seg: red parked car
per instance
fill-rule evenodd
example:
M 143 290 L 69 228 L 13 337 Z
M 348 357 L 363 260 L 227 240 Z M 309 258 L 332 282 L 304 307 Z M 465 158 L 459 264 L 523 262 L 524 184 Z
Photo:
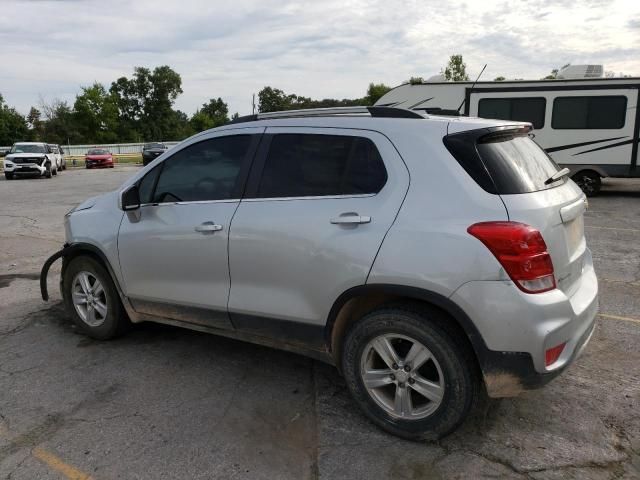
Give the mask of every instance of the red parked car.
M 95 167 L 98 168 L 102 168 L 107 167 L 112 168 L 114 167 L 113 156 L 108 150 L 99 148 L 95 148 L 88 151 L 85 157 L 85 165 L 87 169 Z

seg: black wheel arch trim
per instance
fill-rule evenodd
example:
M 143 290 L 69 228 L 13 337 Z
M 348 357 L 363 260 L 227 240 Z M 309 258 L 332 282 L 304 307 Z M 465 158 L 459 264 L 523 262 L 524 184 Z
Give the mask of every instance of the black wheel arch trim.
M 122 297 L 123 293 L 116 275 L 109 261 L 103 251 L 98 247 L 92 244 L 81 242 L 76 243 L 65 244 L 63 248 L 54 254 L 46 260 L 42 267 L 40 275 L 40 287 L 42 299 L 47 302 L 49 298 L 47 283 L 48 272 L 52 264 L 60 258 L 75 256 L 80 253 L 87 252 L 98 257 L 109 273 L 120 296 Z
M 479 332 L 469 317 L 458 305 L 448 298 L 442 295 L 422 288 L 390 284 L 367 284 L 354 287 L 342 293 L 334 303 L 329 314 L 325 329 L 325 342 L 330 347 L 333 328 L 338 315 L 343 306 L 351 299 L 367 294 L 377 293 L 394 295 L 413 299 L 428 302 L 450 314 L 459 324 L 467 335 L 476 353 L 480 350 L 488 350 Z
M 506 352 L 490 350 L 487 346 L 479 331 L 465 311 L 450 299 L 440 294 L 422 288 L 390 284 L 367 284 L 349 289 L 339 296 L 331 308 L 325 329 L 325 343 L 330 350 L 332 343 L 332 333 L 335 322 L 341 309 L 349 300 L 365 294 L 378 293 L 399 296 L 429 303 L 441 309 L 452 317 L 459 325 L 465 333 L 474 351 L 484 378 L 487 391 L 491 397 L 511 396 L 521 391 L 542 386 L 555 377 L 559 372 L 541 374 L 536 371 L 530 354 L 526 352 Z M 496 377 L 501 380 L 496 382 Z

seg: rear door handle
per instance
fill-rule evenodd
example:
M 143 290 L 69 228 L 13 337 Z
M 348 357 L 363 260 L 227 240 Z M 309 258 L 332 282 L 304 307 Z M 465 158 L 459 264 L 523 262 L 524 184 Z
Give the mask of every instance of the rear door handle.
M 193 229 L 197 232 L 202 233 L 211 233 L 222 230 L 223 229 L 222 225 L 216 224 L 213 222 L 205 222 L 200 225 L 197 226 Z
M 371 223 L 371 216 L 362 216 L 355 213 L 348 213 L 346 214 L 342 214 L 338 217 L 330 219 L 330 224 L 347 225 L 353 225 Z

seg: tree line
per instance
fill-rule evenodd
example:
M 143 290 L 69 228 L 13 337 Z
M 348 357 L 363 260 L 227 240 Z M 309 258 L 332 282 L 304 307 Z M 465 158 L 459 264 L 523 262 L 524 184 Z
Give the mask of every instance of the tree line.
M 195 133 L 222 125 L 237 117 L 237 113 L 230 116 L 227 103 L 220 97 L 211 98 L 190 116 L 174 107 L 175 100 L 183 92 L 181 75 L 168 66 L 158 66 L 152 70 L 144 67 L 136 67 L 131 77 L 123 76 L 112 82 L 108 88 L 99 82 L 81 89 L 72 104 L 56 99 L 49 102 L 41 99 L 37 107 L 33 105 L 26 116 L 6 104 L 0 92 L 0 145 L 6 146 L 18 141 L 43 141 L 62 144 L 97 144 L 181 140 Z M 286 92 L 268 85 L 258 92 L 257 112 L 268 112 L 294 109 L 372 105 L 392 88 L 384 84 L 371 82 L 363 97 L 348 99 L 315 99 Z M 452 55 L 447 64 L 441 71 L 442 78 L 447 81 L 469 81 L 462 55 Z M 404 83 L 418 84 L 424 82 L 423 77 L 412 77 Z M 559 70 L 554 70 L 548 78 L 554 78 Z M 496 81 L 506 80 L 497 76 Z

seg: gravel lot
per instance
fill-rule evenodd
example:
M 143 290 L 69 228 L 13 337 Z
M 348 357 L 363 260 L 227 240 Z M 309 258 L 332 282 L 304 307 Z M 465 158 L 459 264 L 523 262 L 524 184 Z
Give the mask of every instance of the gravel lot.
M 0 458 L 0 479 L 72 479 L 327 478 L 439 478 L 588 479 L 640 478 L 640 181 L 607 180 L 601 196 L 591 200 L 585 227 L 600 281 L 601 313 L 596 334 L 582 358 L 548 387 L 516 398 L 492 402 L 454 434 L 437 444 L 409 443 L 380 432 L 357 411 L 335 369 L 300 356 L 205 334 L 156 325 L 140 325 L 124 338 L 100 344 L 77 334 L 64 312 L 57 287 L 59 264 L 55 265 L 49 280 L 52 301 L 41 302 L 37 279 L 43 261 L 63 244 L 63 214 L 86 197 L 114 189 L 137 168 L 124 166 L 113 169 L 67 171 L 52 179 L 0 180 Z

